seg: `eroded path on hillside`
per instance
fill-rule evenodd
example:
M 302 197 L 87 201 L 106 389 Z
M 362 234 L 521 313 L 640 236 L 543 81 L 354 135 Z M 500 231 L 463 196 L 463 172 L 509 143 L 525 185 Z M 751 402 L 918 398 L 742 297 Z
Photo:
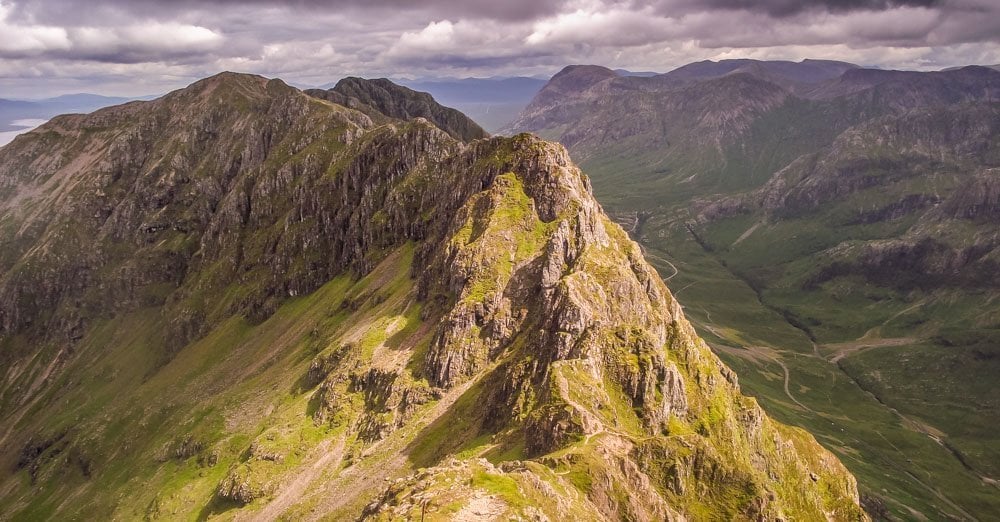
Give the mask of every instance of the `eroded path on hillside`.
M 413 467 L 406 449 L 423 429 L 432 424 L 446 414 L 455 404 L 478 380 L 472 379 L 451 389 L 425 412 L 412 416 L 420 422 L 404 426 L 387 437 L 364 448 L 362 455 L 372 456 L 376 454 L 387 455 L 385 459 L 368 459 L 363 464 L 351 465 L 341 470 L 336 476 L 296 500 L 303 502 L 316 501 L 314 513 L 333 513 L 339 516 L 346 516 L 358 500 L 366 498 L 382 489 L 388 481 L 406 474 Z M 486 375 L 495 368 L 495 364 L 484 370 L 481 375 Z
M 252 515 L 249 519 L 255 522 L 270 522 L 275 520 L 293 505 L 302 498 L 308 487 L 326 470 L 340 466 L 343 457 L 345 446 L 345 437 L 342 436 L 333 441 L 327 440 L 320 444 L 312 453 L 319 455 L 279 491 L 278 495 L 259 512 Z

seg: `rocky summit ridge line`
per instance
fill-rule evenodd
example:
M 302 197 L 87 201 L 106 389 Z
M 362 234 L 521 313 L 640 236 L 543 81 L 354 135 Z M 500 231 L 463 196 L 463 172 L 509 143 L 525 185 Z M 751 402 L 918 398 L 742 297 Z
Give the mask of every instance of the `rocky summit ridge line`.
M 563 147 L 526 135 L 461 142 L 424 119 L 375 118 L 262 77 L 224 73 L 151 102 L 136 102 L 83 115 L 60 116 L 0 149 L 0 433 L 0 514 L 9 519 L 344 519 L 703 520 L 863 520 L 853 476 L 806 432 L 771 421 L 754 400 L 740 394 L 736 376 L 699 340 L 667 288 L 620 227 L 608 219 Z

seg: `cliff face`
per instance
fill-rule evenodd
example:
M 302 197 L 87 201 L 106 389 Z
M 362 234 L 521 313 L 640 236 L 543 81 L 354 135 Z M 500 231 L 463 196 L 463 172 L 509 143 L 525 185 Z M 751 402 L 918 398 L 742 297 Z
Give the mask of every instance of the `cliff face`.
M 735 376 L 698 339 L 664 284 L 592 197 L 588 181 L 559 146 L 526 135 L 462 143 L 428 122 L 369 115 L 305 95 L 277 80 L 223 73 L 157 100 L 56 119 L 0 150 L 0 353 L 6 367 L 1 387 L 0 508 L 16 517 L 160 518 L 191 517 L 393 517 L 490 513 L 494 518 L 679 520 L 684 518 L 863 519 L 853 477 L 805 432 L 775 423 L 739 391 Z

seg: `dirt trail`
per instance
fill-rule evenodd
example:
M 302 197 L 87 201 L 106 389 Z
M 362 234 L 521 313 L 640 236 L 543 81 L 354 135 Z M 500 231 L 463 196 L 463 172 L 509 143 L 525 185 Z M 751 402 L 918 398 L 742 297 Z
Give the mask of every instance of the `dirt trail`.
M 790 371 L 788 367 L 781 358 L 780 352 L 768 347 L 760 346 L 746 346 L 742 348 L 736 348 L 718 345 L 713 345 L 712 348 L 732 354 L 741 357 L 751 359 L 757 361 L 764 359 L 771 361 L 780 366 L 784 375 L 784 380 L 783 385 L 786 396 L 793 402 L 805 411 L 814 411 L 802 403 L 790 392 Z
M 557 385 L 560 391 L 560 396 L 566 403 L 577 411 L 581 416 L 583 428 L 586 433 L 582 444 L 588 445 L 595 436 L 605 434 L 617 437 L 618 441 L 627 444 L 653 439 L 657 436 L 640 437 L 623 431 L 616 426 L 609 426 L 599 417 L 595 415 L 578 402 L 574 400 L 569 392 L 569 384 L 566 378 L 560 372 L 557 376 Z M 555 472 L 558 476 L 569 472 Z
M 688 288 L 696 284 L 699 281 L 694 281 L 690 283 L 689 283 L 683 287 L 678 290 L 673 292 L 674 299 L 678 298 L 679 294 Z
M 901 346 L 918 343 L 920 339 L 909 337 L 901 337 L 897 338 L 860 338 L 854 341 L 839 343 L 824 344 L 819 346 L 830 352 L 832 356 L 828 360 L 835 364 L 845 357 L 857 353 L 873 348 L 895 346 Z
M 325 470 L 339 465 L 343 456 L 346 438 L 342 436 L 334 442 L 331 449 L 331 441 L 326 441 L 318 448 L 323 454 L 307 467 L 282 489 L 276 497 L 259 512 L 252 515 L 250 519 L 255 522 L 270 522 L 275 520 L 284 512 L 302 498 L 308 486 Z
M 778 364 L 782 368 L 784 375 L 784 382 L 783 384 L 785 395 L 797 405 L 806 411 L 813 411 L 795 398 L 791 393 L 789 388 L 790 376 L 790 372 L 787 366 L 780 358 L 781 357 L 771 354 L 766 355 L 774 362 Z
M 477 494 L 468 503 L 464 505 L 460 511 L 454 514 L 452 520 L 456 522 L 475 522 L 501 520 L 501 518 L 507 511 L 507 505 L 493 497 Z
M 581 415 L 581 419 L 584 431 L 586 432 L 584 444 L 589 444 L 593 436 L 606 432 L 605 425 L 588 410 L 574 400 L 569 392 L 569 385 L 567 379 L 560 372 L 557 376 L 557 384 L 561 397 L 568 405 L 576 410 Z
M 745 240 L 757 230 L 763 223 L 762 221 L 758 221 L 752 226 L 748 229 L 731 244 L 730 248 L 734 247 L 738 245 Z
M 664 282 L 668 282 L 680 272 L 675 265 L 671 262 L 660 256 L 652 253 L 648 249 L 643 248 L 643 254 L 646 259 L 656 261 L 668 265 L 674 272 L 668 276 L 661 276 Z
M 350 503 L 365 497 L 364 493 L 382 488 L 386 481 L 406 471 L 410 465 L 408 455 L 405 451 L 406 446 L 412 442 L 414 434 L 428 426 L 446 413 L 465 392 L 475 384 L 476 380 L 470 380 L 452 389 L 443 397 L 425 414 L 417 416 L 422 421 L 417 425 L 407 426 L 393 433 L 387 438 L 373 444 L 365 449 L 364 455 L 374 455 L 376 452 L 392 456 L 380 462 L 364 462 L 344 469 L 336 480 L 324 485 L 316 493 L 322 498 L 314 511 L 318 513 L 332 513 L 349 507 Z M 483 371 L 482 375 L 487 375 L 496 365 Z

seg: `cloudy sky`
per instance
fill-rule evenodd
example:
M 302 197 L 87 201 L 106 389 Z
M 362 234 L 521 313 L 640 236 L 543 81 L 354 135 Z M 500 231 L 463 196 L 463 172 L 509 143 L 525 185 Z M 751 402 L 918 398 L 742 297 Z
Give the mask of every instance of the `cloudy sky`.
M 569 63 L 593 63 L 636 70 L 666 71 L 690 61 L 742 57 L 769 59 L 827 58 L 892 68 L 935 69 L 969 63 L 1000 64 L 1000 0 L 369 0 L 88 0 L 0 0 L 0 98 L 31 97 L 82 91 L 121 95 L 151 94 L 186 85 L 194 79 L 225 70 L 252 72 L 314 86 L 349 75 L 407 78 L 512 75 L 549 75 Z

